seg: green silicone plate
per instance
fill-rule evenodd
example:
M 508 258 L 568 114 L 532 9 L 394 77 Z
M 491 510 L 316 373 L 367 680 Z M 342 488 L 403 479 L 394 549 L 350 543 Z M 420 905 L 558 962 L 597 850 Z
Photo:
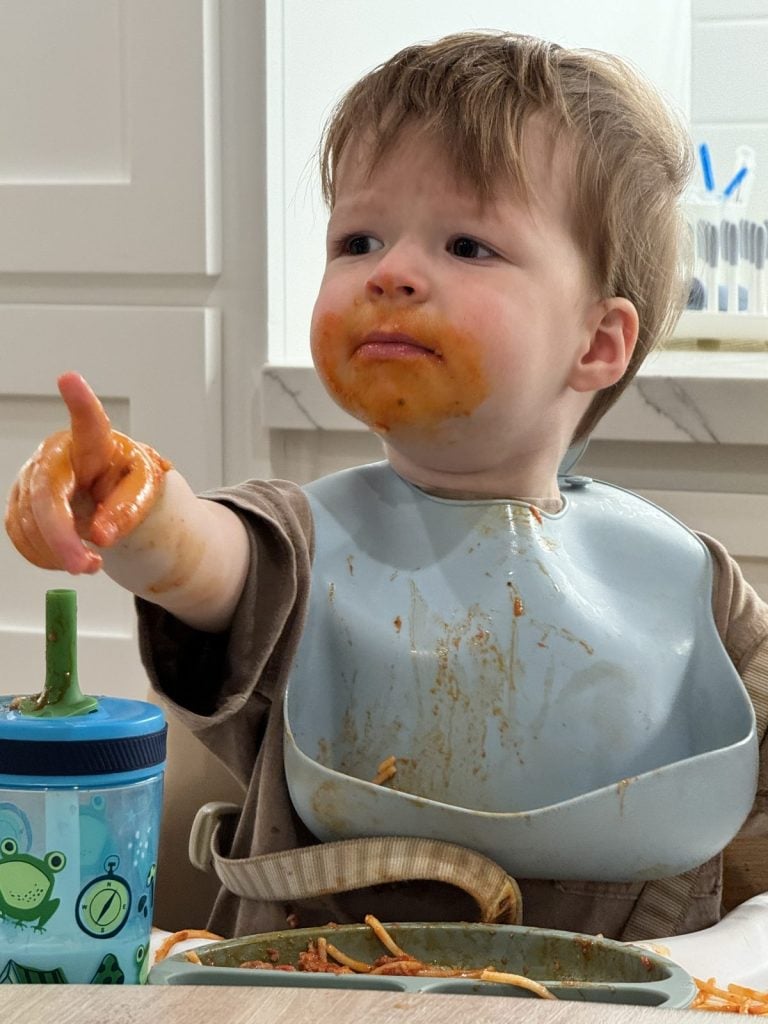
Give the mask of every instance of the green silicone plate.
M 697 990 L 692 977 L 678 965 L 645 949 L 587 935 L 518 926 L 447 923 L 385 924 L 396 943 L 420 960 L 469 968 L 491 966 L 500 971 L 521 974 L 546 985 L 559 999 L 683 1008 L 690 1004 Z M 410 991 L 537 998 L 525 989 L 467 979 L 325 974 L 241 968 L 243 962 L 270 959 L 270 951 L 277 950 L 280 963 L 296 964 L 298 954 L 306 949 L 309 941 L 323 936 L 350 957 L 370 962 L 387 952 L 366 925 L 345 925 L 268 933 L 210 944 L 196 950 L 203 964 L 192 964 L 181 954 L 170 957 L 151 969 L 149 984 L 236 985 Z

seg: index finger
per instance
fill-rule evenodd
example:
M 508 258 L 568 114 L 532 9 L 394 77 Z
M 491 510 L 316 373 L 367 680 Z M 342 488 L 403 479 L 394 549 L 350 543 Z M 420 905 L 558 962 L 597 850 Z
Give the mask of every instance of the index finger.
M 115 444 L 109 419 L 100 401 L 81 375 L 71 372 L 60 375 L 58 382 L 59 391 L 69 411 L 71 422 L 72 445 L 71 456 L 76 479 L 79 485 L 87 489 L 107 469 L 114 454 Z

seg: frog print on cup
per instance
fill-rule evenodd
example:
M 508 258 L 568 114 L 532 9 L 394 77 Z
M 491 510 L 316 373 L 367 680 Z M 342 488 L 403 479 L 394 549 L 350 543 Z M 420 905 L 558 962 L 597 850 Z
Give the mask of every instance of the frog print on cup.
M 60 900 L 52 898 L 55 876 L 66 865 L 66 856 L 60 851 L 51 851 L 42 859 L 27 853 L 20 853 L 16 839 L 7 837 L 0 841 L 0 920 L 13 921 L 16 927 L 22 928 L 32 924 L 35 931 L 43 932 L 47 923 L 59 907 Z
M 138 945 L 135 955 L 135 961 L 137 969 L 137 984 L 146 984 L 151 966 L 151 959 L 149 943 Z

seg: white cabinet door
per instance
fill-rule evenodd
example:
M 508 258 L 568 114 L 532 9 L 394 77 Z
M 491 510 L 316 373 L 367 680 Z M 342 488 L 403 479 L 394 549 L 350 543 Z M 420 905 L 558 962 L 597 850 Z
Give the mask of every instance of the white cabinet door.
M 221 483 L 221 420 L 219 318 L 215 311 L 204 308 L 0 305 L 0 490 L 5 497 L 18 469 L 44 436 L 67 425 L 66 410 L 56 391 L 56 376 L 69 368 L 83 373 L 103 400 L 115 427 L 153 445 L 174 463 L 196 490 Z M 142 697 L 148 686 L 139 660 L 132 598 L 104 576 L 80 577 L 37 569 L 21 559 L 2 530 L 0 550 L 0 694 L 38 692 L 44 680 L 44 593 L 50 587 L 70 587 L 78 593 L 80 682 L 84 692 Z
M 0 273 L 216 274 L 219 270 L 219 199 L 218 6 L 215 0 L 1 0 L 0 19 Z

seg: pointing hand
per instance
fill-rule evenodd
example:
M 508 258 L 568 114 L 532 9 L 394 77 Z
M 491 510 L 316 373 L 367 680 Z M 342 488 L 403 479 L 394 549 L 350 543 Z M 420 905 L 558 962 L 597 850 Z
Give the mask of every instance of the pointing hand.
M 161 480 L 171 465 L 151 448 L 113 430 L 102 404 L 82 377 L 74 373 L 64 373 L 58 380 L 59 391 L 69 411 L 71 428 L 48 436 L 21 469 L 9 495 L 5 519 L 6 529 L 16 549 L 32 563 L 42 568 L 63 569 L 73 574 L 97 572 L 103 559 L 86 542 L 106 549 L 131 532 L 144 520 L 159 494 Z

